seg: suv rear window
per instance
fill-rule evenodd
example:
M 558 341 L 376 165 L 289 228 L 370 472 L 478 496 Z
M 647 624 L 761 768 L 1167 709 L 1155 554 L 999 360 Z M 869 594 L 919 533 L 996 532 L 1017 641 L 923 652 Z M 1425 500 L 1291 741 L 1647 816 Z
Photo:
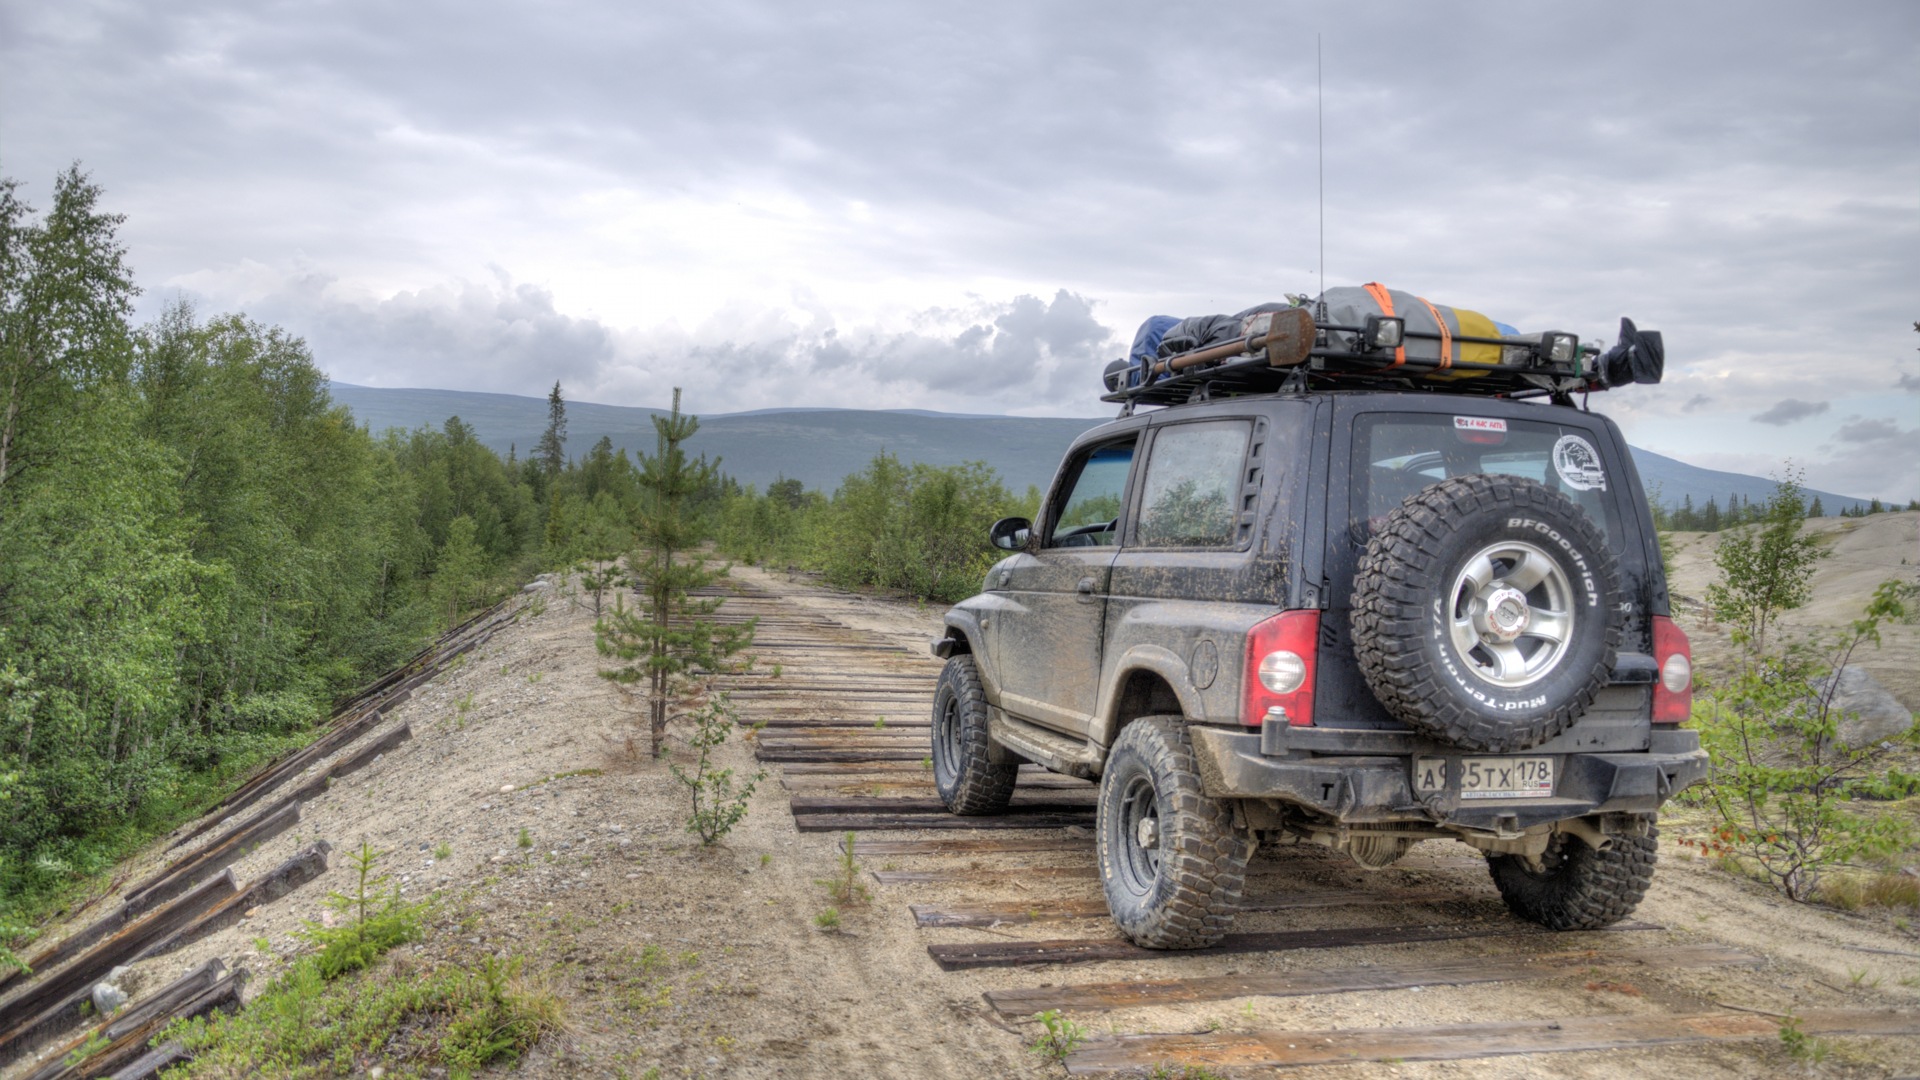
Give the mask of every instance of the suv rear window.
M 1375 414 L 1358 417 L 1355 430 L 1355 525 L 1370 533 L 1405 499 L 1441 479 L 1474 473 L 1504 473 L 1536 480 L 1568 497 L 1602 527 L 1616 546 L 1622 538 L 1608 489 L 1614 480 L 1588 430 L 1541 421 L 1438 414 Z
M 1242 484 L 1241 469 L 1246 453 L 1252 423 L 1242 420 L 1176 424 L 1157 430 L 1149 454 L 1135 542 L 1146 547 L 1234 547 L 1237 542 L 1235 502 Z

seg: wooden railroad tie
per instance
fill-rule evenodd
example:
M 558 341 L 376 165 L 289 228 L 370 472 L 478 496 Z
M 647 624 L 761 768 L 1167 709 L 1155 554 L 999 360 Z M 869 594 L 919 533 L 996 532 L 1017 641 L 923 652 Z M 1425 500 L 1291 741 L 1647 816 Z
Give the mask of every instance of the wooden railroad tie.
M 1779 1040 L 1781 1020 L 1751 1013 L 1709 1012 L 1677 1015 L 1618 1015 L 1358 1030 L 1321 1030 L 1200 1033 L 1095 1037 L 1066 1060 L 1068 1074 L 1079 1075 L 1137 1069 L 1164 1062 L 1226 1067 L 1283 1067 L 1361 1061 L 1435 1061 L 1540 1053 L 1629 1049 L 1761 1039 Z M 1800 1030 L 1810 1036 L 1868 1035 L 1920 1037 L 1920 1012 L 1811 1008 L 1794 1014 Z
M 984 997 L 1001 1016 L 1017 1020 L 1048 1009 L 1093 1011 L 1229 1000 L 1244 997 L 1284 997 L 1553 978 L 1592 968 L 1636 967 L 1648 970 L 1760 965 L 1764 958 L 1724 946 L 1702 945 L 1603 951 L 1589 950 L 1476 957 L 1397 966 L 1346 967 L 1288 973 L 1109 982 L 987 991 Z
M 897 840 L 856 838 L 854 851 L 855 856 L 972 855 L 1006 853 L 1089 852 L 1092 846 L 1091 830 L 1084 836 L 1069 835 L 1060 837 L 1003 837 Z
M 1009 814 L 992 817 L 960 817 L 948 814 L 827 813 L 798 815 L 793 819 L 799 832 L 845 831 L 990 829 L 996 830 L 1049 829 L 1092 824 L 1093 816 L 1090 810 L 1083 813 L 1051 813 Z
M 928 954 L 942 969 L 950 971 L 992 967 L 1015 967 L 1116 960 L 1173 959 L 1185 956 L 1203 956 L 1468 939 L 1545 932 L 1523 929 L 1505 923 L 1478 927 L 1449 926 L 1353 928 L 1228 934 L 1221 942 L 1207 949 L 1179 951 L 1145 949 L 1122 939 L 1065 939 L 1007 942 L 934 944 L 927 947 Z M 1640 922 L 1623 922 L 1598 933 L 1612 933 L 1663 928 Z
M 917 925 L 924 928 L 947 927 L 980 927 L 1109 917 L 1109 908 L 1103 897 L 1076 900 L 945 905 L 941 904 L 909 905 Z M 1376 889 L 1312 891 L 1244 899 L 1237 911 L 1263 912 L 1334 907 L 1378 906 L 1431 903 L 1435 901 L 1485 899 L 1453 890 Z M 1003 877 L 1018 877 L 1021 871 L 1007 871 Z
M 795 815 L 829 813 L 846 813 L 949 815 L 946 805 L 938 798 L 889 798 L 862 796 L 833 796 L 795 795 L 790 798 L 790 810 Z M 1050 812 L 1072 814 L 1091 812 L 1094 802 L 1080 793 L 1035 790 L 1028 792 L 1016 792 L 1009 812 L 1014 815 Z M 966 817 L 969 822 L 989 821 L 991 817 Z

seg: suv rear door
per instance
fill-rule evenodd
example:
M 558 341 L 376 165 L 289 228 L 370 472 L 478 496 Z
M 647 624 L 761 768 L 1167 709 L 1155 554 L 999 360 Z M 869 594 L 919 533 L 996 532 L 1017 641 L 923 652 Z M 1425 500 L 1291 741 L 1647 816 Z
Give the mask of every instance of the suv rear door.
M 1620 597 L 1627 607 L 1621 652 L 1646 650 L 1648 576 L 1642 525 L 1633 501 L 1641 490 L 1616 430 L 1601 417 L 1556 406 L 1530 406 L 1482 398 L 1411 399 L 1409 395 L 1354 395 L 1337 401 L 1329 478 L 1325 573 L 1330 587 L 1316 678 L 1316 723 L 1326 726 L 1401 728 L 1372 695 L 1354 659 L 1350 620 L 1353 579 L 1372 533 L 1403 500 L 1439 480 L 1468 473 L 1509 473 L 1537 480 L 1568 497 L 1598 523 L 1618 559 Z

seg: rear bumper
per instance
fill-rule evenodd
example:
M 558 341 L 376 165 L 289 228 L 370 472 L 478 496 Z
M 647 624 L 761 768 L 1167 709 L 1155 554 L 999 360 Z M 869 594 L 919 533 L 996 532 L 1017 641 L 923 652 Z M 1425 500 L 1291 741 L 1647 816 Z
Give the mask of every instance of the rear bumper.
M 1422 801 L 1411 788 L 1411 760 L 1405 756 L 1265 755 L 1259 733 L 1195 725 L 1189 729 L 1206 795 L 1218 798 L 1272 800 L 1290 803 L 1344 823 L 1421 822 L 1441 826 L 1510 834 L 1533 826 L 1602 813 L 1652 813 L 1676 793 L 1706 777 L 1709 761 L 1695 731 L 1656 729 L 1648 751 L 1556 754 L 1555 791 L 1551 798 L 1462 800 L 1450 793 Z

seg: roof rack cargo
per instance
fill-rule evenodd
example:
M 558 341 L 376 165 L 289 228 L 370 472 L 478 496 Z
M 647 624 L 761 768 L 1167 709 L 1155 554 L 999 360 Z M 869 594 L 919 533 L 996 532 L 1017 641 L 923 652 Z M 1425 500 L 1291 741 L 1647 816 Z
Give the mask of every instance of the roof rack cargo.
M 1600 390 L 1628 382 L 1658 383 L 1664 364 L 1663 342 L 1658 331 L 1637 331 L 1630 319 L 1622 319 L 1620 340 L 1605 353 L 1561 331 L 1491 336 L 1439 333 L 1408 329 L 1403 319 L 1368 314 L 1362 326 L 1317 322 L 1304 305 L 1250 318 L 1245 337 L 1154 360 L 1138 386 L 1127 386 L 1129 370 L 1121 360 L 1108 368 L 1104 401 L 1122 404 L 1128 414 L 1138 405 L 1171 405 L 1229 395 L 1324 390 L 1392 389 L 1513 398 L 1546 397 L 1570 405 L 1572 394 Z M 1498 346 L 1500 362 L 1468 361 L 1452 357 L 1454 344 Z M 1413 340 L 1441 342 L 1440 358 L 1407 356 L 1406 342 Z

